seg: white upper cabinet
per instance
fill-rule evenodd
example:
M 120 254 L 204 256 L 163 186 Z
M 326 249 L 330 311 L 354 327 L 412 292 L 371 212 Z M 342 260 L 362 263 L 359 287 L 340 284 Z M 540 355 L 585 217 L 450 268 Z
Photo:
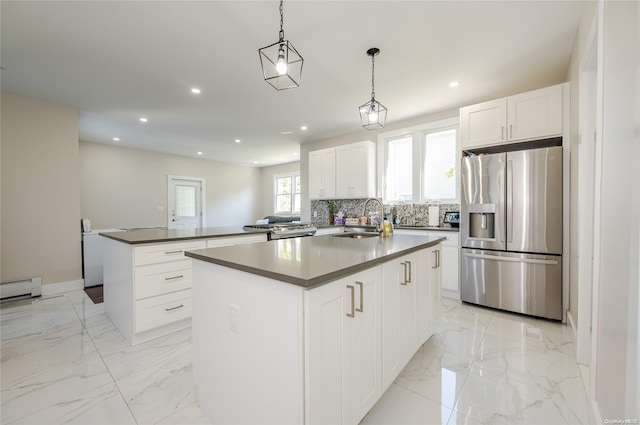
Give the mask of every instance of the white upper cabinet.
M 316 151 L 309 152 L 309 177 L 310 199 L 353 198 L 361 198 L 374 197 L 376 188 L 375 173 L 375 143 L 367 141 Z
M 336 148 L 322 149 L 324 150 L 313 151 L 309 153 L 309 193 L 310 199 L 335 198 L 336 180 Z
M 562 135 L 562 85 L 557 85 L 512 96 L 461 108 L 460 113 L 460 125 L 462 141 L 462 149 L 491 146 L 528 140 L 540 139 Z
M 460 125 L 463 149 L 470 147 L 495 145 L 506 142 L 507 106 L 507 100 L 504 98 L 461 108 Z
M 336 197 L 371 197 L 375 196 L 375 143 L 368 141 L 342 146 L 336 148 Z

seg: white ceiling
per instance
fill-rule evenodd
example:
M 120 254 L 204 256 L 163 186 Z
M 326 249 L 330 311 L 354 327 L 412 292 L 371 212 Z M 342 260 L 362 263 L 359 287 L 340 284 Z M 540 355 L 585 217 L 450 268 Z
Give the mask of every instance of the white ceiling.
M 564 81 L 583 5 L 577 1 L 284 1 L 284 37 L 290 40 L 305 59 L 300 88 L 277 92 L 263 80 L 257 49 L 277 41 L 279 26 L 278 1 L 2 1 L 0 5 L 1 23 L 1 88 L 8 91 L 72 106 L 79 110 L 79 135 L 82 140 L 196 157 L 199 150 L 204 158 L 260 166 L 295 161 L 300 144 L 361 130 L 357 107 L 370 99 L 371 61 L 365 51 L 372 46 L 382 49 L 376 60 L 376 98 L 389 109 L 387 125 L 410 118 Z M 447 87 L 451 80 L 462 81 L 458 89 Z M 201 88 L 201 95 L 191 95 L 190 87 Z M 145 125 L 138 120 L 143 116 L 149 119 Z

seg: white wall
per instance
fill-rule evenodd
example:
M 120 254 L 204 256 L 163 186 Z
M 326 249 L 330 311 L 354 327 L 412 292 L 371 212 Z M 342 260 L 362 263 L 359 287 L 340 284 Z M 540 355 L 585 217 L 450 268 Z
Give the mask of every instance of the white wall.
M 274 214 L 275 209 L 274 206 L 274 177 L 275 175 L 300 172 L 300 161 L 290 163 L 267 167 L 262 168 L 262 216 L 256 218 L 262 218 L 265 216 Z
M 604 59 L 603 74 L 602 176 L 601 186 L 602 192 L 600 242 L 600 257 L 595 259 L 599 264 L 599 273 L 596 277 L 599 281 L 598 300 L 596 388 L 595 397 L 602 419 L 631 418 L 640 419 L 640 406 L 635 403 L 637 396 L 629 397 L 628 391 L 637 390 L 637 385 L 628 385 L 628 378 L 635 379 L 636 372 L 627 368 L 636 361 L 626 358 L 634 352 L 637 356 L 637 323 L 636 316 L 638 307 L 635 295 L 639 283 L 637 277 L 639 240 L 638 223 L 640 219 L 637 207 L 637 198 L 640 191 L 640 179 L 637 170 L 640 147 L 637 141 L 638 124 L 634 110 L 636 90 L 635 86 L 638 63 L 637 55 L 638 2 L 604 1 Z
M 602 55 L 602 67 L 599 71 L 599 106 L 601 110 L 601 134 L 597 136 L 596 161 L 596 177 L 600 172 L 601 178 L 596 183 L 596 220 L 594 254 L 594 315 L 590 398 L 598 419 L 608 421 L 640 418 L 638 335 L 639 322 L 638 313 L 640 298 L 638 291 L 640 275 L 640 168 L 637 163 L 640 153 L 640 30 L 640 8 L 638 2 L 606 1 L 587 4 L 571 61 L 569 75 L 572 87 L 572 144 L 577 143 L 578 121 L 579 68 L 585 57 L 586 34 L 590 29 L 593 18 L 599 9 L 601 38 L 598 48 Z M 578 292 L 590 289 L 579 282 L 572 282 L 571 291 L 573 314 Z
M 82 141 L 80 145 L 80 156 L 82 187 L 82 217 L 91 219 L 93 229 L 114 227 L 119 228 L 167 226 L 167 175 L 206 178 L 206 227 L 251 224 L 262 211 L 262 200 L 261 169 L 254 167 L 242 166 L 207 160 L 132 149 Z M 165 210 L 158 211 L 159 206 Z
M 0 277 L 3 282 L 41 276 L 43 284 L 78 281 L 81 277 L 80 186 L 77 123 L 77 111 L 72 108 L 6 92 L 1 92 L 1 206 L 2 211 L 1 234 L 2 257 Z

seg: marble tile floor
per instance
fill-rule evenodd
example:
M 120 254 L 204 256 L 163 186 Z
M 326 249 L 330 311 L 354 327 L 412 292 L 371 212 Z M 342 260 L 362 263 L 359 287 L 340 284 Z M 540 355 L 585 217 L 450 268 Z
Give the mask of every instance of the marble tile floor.
M 1 363 L 0 421 L 1 425 L 26 424 L 201 424 L 210 423 L 198 407 L 191 366 L 191 333 L 189 329 L 132 347 L 123 338 L 105 314 L 103 304 L 94 304 L 82 290 L 55 297 L 6 303 L 0 307 Z M 436 333 L 418 351 L 397 379 L 363 420 L 361 425 L 380 424 L 594 424 L 588 413 L 587 399 L 575 358 L 575 343 L 572 330 L 561 324 L 475 307 L 443 298 L 443 316 Z

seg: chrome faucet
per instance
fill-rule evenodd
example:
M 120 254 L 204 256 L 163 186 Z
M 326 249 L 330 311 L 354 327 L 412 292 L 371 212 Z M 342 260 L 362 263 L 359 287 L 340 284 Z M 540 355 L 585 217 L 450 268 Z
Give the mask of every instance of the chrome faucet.
M 366 210 L 369 203 L 369 202 L 374 201 L 378 202 L 378 203 L 380 207 L 380 223 L 376 222 L 376 231 L 381 233 L 384 231 L 384 227 L 383 223 L 384 219 L 384 207 L 382 202 L 381 199 L 377 198 L 367 198 L 364 203 L 362 212 L 361 216 L 366 217 Z

